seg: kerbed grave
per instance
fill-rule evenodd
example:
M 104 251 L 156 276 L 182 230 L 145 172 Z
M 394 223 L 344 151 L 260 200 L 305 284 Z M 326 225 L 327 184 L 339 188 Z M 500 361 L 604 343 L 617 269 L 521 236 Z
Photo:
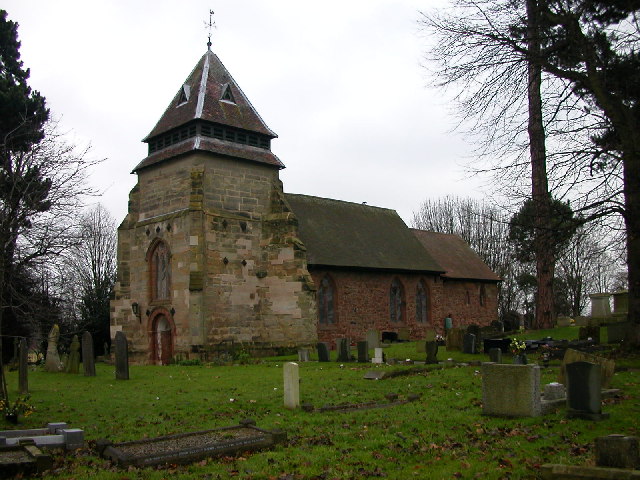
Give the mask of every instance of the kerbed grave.
M 224 455 L 231 455 L 242 452 L 268 448 L 286 441 L 286 433 L 281 431 L 267 431 L 256 427 L 253 420 L 248 419 L 243 421 L 238 425 L 209 430 L 164 436 L 150 439 L 113 444 L 106 440 L 100 440 L 98 448 L 101 455 L 115 462 L 121 466 L 135 466 L 140 467 L 165 464 L 180 464 L 189 463 L 209 457 Z

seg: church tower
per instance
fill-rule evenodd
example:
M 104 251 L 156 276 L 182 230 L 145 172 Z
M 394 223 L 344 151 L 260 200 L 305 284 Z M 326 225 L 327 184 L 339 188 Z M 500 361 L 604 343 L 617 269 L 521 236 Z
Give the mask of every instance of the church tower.
M 217 56 L 209 49 L 199 61 L 144 142 L 148 143 L 148 155 L 132 171 L 139 178 L 129 197 L 128 213 L 118 230 L 118 276 L 111 308 L 111 332 L 124 331 L 129 341 L 130 355 L 141 363 L 167 364 L 177 356 L 187 357 L 241 346 L 249 350 L 266 350 L 310 344 L 316 341 L 315 288 L 307 269 L 305 246 L 298 238 L 298 224 L 284 197 L 278 171 L 285 166 L 271 150 L 271 141 L 277 136 L 265 123 Z

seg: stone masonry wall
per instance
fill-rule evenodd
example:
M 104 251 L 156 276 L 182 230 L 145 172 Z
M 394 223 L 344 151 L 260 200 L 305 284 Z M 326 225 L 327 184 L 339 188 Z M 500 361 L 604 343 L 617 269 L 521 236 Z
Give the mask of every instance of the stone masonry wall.
M 461 282 L 443 281 L 440 277 L 417 274 L 398 274 L 374 272 L 354 272 L 311 268 L 311 274 L 317 286 L 325 275 L 329 275 L 335 287 L 334 305 L 336 322 L 332 325 L 318 324 L 318 339 L 327 342 L 334 348 L 336 338 L 348 337 L 354 340 L 365 340 L 367 330 L 375 329 L 381 332 L 398 332 L 402 329 L 408 329 L 411 340 L 423 339 L 427 329 L 434 328 L 438 334 L 444 334 L 444 319 L 447 314 L 452 314 L 454 319 L 454 327 L 471 324 L 486 325 L 497 318 L 497 288 L 495 284 L 485 284 L 486 297 L 485 306 L 479 306 L 479 295 L 469 295 L 470 303 L 467 303 L 467 291 L 479 291 L 479 284 L 475 282 Z M 390 304 L 389 296 L 391 284 L 394 278 L 398 278 L 404 287 L 405 299 L 405 323 L 390 323 Z M 419 280 L 423 280 L 428 290 L 428 322 L 424 323 L 416 322 L 416 289 Z
M 316 341 L 314 287 L 306 269 L 306 255 L 295 247 L 297 224 L 294 218 L 280 222 L 281 210 L 273 211 L 273 198 L 282 192 L 276 168 L 204 154 L 195 154 L 139 172 L 139 182 L 130 195 L 129 212 L 119 229 L 118 250 L 118 280 L 112 307 L 112 334 L 121 329 L 127 334 L 133 360 L 149 361 L 151 322 L 159 308 L 170 317 L 174 330 L 173 353 L 189 354 L 195 347 L 207 349 L 225 341 L 265 347 L 310 344 Z M 149 290 L 149 265 L 145 257 L 150 247 L 159 240 L 166 241 L 171 253 L 171 299 L 163 302 L 151 302 Z M 132 313 L 131 304 L 137 302 L 143 315 L 138 319 Z

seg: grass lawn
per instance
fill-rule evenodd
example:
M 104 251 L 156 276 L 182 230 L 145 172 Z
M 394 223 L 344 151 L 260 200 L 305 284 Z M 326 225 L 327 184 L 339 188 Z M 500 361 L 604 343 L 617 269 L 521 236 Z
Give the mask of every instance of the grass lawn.
M 376 381 L 362 379 L 365 372 L 378 367 L 389 371 L 408 367 L 308 362 L 300 364 L 301 400 L 317 407 L 342 403 L 383 402 L 386 393 L 398 393 L 401 398 L 416 392 L 422 395 L 419 401 L 393 407 L 344 413 L 291 411 L 283 408 L 282 365 L 294 357 L 267 358 L 257 364 L 226 366 L 131 366 L 129 381 L 115 381 L 114 367 L 98 363 L 96 377 L 30 371 L 29 387 L 37 412 L 21 421 L 20 428 L 36 428 L 53 421 L 84 429 L 88 447 L 66 456 L 57 455 L 55 471 L 46 473 L 46 478 L 144 479 L 183 478 L 301 479 L 420 478 L 537 478 L 542 463 L 593 464 L 593 438 L 614 433 L 639 435 L 640 401 L 640 357 L 626 359 L 627 370 L 616 373 L 611 387 L 622 389 L 622 397 L 606 401 L 602 410 L 611 414 L 610 419 L 600 422 L 564 418 L 563 410 L 543 417 L 514 419 L 481 416 L 481 377 L 476 366 L 445 368 L 431 366 L 422 373 Z M 266 451 L 173 467 L 119 470 L 97 456 L 93 448 L 100 437 L 116 442 L 232 425 L 247 417 L 255 419 L 259 428 L 286 430 L 288 442 Z M 396 344 L 385 350 L 387 357 L 424 359 L 424 354 L 416 354 L 415 343 Z M 459 361 L 486 361 L 487 355 L 466 355 L 440 349 L 438 359 L 454 358 Z M 558 363 L 542 371 L 542 385 L 557 380 Z M 16 397 L 17 372 L 7 373 L 12 398 Z M 550 336 L 561 338 L 555 330 Z M 545 336 L 536 331 L 533 337 Z

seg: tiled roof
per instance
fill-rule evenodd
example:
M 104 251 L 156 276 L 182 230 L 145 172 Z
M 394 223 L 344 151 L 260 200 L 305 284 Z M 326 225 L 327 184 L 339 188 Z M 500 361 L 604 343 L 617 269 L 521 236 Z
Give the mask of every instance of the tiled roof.
M 470 247 L 462 238 L 456 235 L 432 232 L 421 230 L 411 229 L 412 232 L 434 259 L 443 267 L 446 272 L 443 277 L 447 278 L 476 280 L 497 281 L 501 280 Z
M 249 101 L 231 75 L 216 55 L 209 50 L 205 53 L 184 83 L 180 88 L 156 125 L 143 141 L 148 140 L 194 120 L 201 120 L 213 122 L 263 134 L 273 138 L 278 137 L 265 123 Z M 226 88 L 230 89 L 233 102 L 221 99 Z
M 194 151 L 208 151 L 223 155 L 266 164 L 275 166 L 279 168 L 284 168 L 284 164 L 280 161 L 278 157 L 270 151 L 262 148 L 223 141 L 217 139 L 197 136 L 186 140 L 159 151 L 155 152 L 144 159 L 134 168 L 132 174 L 142 169 L 172 158 Z
M 444 270 L 425 250 L 406 225 L 394 210 L 336 200 L 296 194 L 286 194 L 285 198 L 299 222 L 299 235 L 307 250 L 307 260 L 309 265 L 406 271 L 443 272 Z

